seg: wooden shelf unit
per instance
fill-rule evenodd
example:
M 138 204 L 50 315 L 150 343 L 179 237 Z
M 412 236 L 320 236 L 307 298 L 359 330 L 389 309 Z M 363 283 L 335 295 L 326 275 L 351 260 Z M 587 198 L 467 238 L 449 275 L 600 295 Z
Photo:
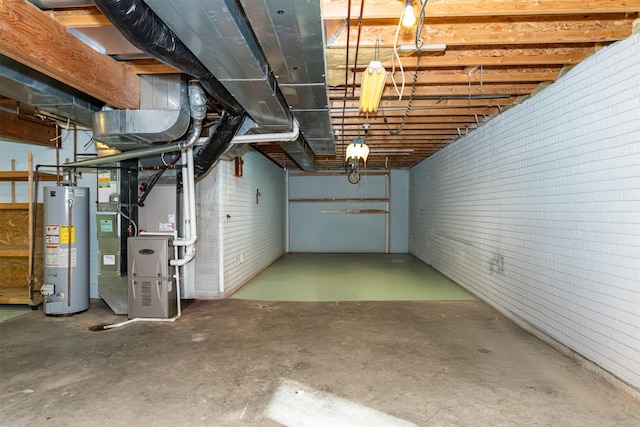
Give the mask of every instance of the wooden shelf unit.
M 42 238 L 43 220 L 43 208 L 42 204 L 35 205 L 33 201 L 33 183 L 35 179 L 32 153 L 28 152 L 28 169 L 24 171 L 15 171 L 15 161 L 12 161 L 12 171 L 0 171 L 0 182 L 11 183 L 11 202 L 5 203 L 0 203 L 0 270 L 2 274 L 0 281 L 0 304 L 24 304 L 32 306 L 37 306 L 43 301 L 39 290 L 42 284 L 43 260 L 43 242 Z M 15 202 L 15 182 L 28 182 L 28 202 Z M 58 181 L 58 176 L 49 174 L 38 173 L 38 181 Z M 33 281 L 31 277 L 31 266 L 35 261 Z M 36 224 L 35 231 L 35 247 L 34 244 L 34 220 Z

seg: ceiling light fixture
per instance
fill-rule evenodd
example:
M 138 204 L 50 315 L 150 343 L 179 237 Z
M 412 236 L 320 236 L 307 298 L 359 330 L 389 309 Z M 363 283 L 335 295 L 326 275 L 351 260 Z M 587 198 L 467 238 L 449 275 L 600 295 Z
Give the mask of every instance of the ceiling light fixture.
M 360 159 L 362 159 L 366 165 L 366 163 L 370 150 L 368 146 L 365 142 L 363 138 L 356 138 L 346 149 L 346 156 L 345 160 L 349 163 L 349 159 L 354 159 L 356 162 Z
M 377 60 L 373 60 L 362 74 L 359 110 L 366 113 L 372 112 L 376 112 L 378 109 L 385 83 L 387 73 L 381 62 Z
M 356 184 L 360 181 L 359 164 L 359 159 L 362 159 L 366 169 L 366 161 L 369 154 L 369 148 L 365 142 L 364 138 L 356 138 L 346 149 L 346 160 L 348 177 L 349 183 Z
M 414 26 L 416 22 L 416 17 L 413 8 L 412 4 L 412 0 L 405 0 L 405 5 L 403 9 L 402 16 L 402 26 L 406 28 L 410 28 Z

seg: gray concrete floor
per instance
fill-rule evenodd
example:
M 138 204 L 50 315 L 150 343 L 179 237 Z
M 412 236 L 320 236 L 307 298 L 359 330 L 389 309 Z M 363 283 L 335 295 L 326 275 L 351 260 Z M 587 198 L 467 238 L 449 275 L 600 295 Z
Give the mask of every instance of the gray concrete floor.
M 119 329 L 97 332 L 88 331 L 91 326 L 120 320 L 100 301 L 94 301 L 88 312 L 65 318 L 46 317 L 40 309 L 0 323 L 0 424 L 6 426 L 224 426 L 326 425 L 511 426 L 640 426 L 640 404 L 522 330 L 481 301 L 435 302 L 262 302 L 231 299 L 219 301 L 197 301 L 184 309 L 183 317 L 174 323 L 135 323 Z

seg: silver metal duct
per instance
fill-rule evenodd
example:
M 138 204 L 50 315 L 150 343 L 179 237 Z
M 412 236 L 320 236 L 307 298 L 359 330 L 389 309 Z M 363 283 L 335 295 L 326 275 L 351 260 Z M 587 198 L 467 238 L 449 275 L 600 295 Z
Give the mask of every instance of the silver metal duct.
M 271 133 L 292 130 L 292 117 L 277 87 L 277 83 L 270 71 L 269 65 L 260 47 L 256 41 L 251 28 L 244 18 L 244 12 L 237 2 L 233 0 L 212 1 L 208 0 L 191 0 L 188 4 L 167 0 L 144 0 L 149 6 L 237 100 L 247 113 L 259 126 L 258 131 Z
M 0 55 L 0 95 L 60 116 L 69 118 L 78 123 L 91 126 L 93 113 L 101 109 L 104 103 L 85 94 L 5 56 Z
M 141 148 L 157 142 L 165 142 L 177 139 L 184 135 L 190 123 L 189 104 L 186 79 L 184 75 L 172 74 L 168 75 L 141 75 L 141 98 L 139 110 L 108 110 L 95 113 L 93 120 L 94 139 L 118 150 L 128 150 Z
M 98 27 L 91 27 L 67 28 L 67 32 L 71 34 L 93 49 L 104 55 L 110 55 L 120 60 L 146 59 L 151 57 L 145 54 L 126 40 L 122 34 L 115 28 L 111 26 L 100 26 Z M 42 10 L 62 9 L 79 7 L 94 6 L 93 0 L 27 0 Z
M 298 121 L 301 132 L 316 155 L 335 155 L 335 145 L 330 118 L 326 88 L 324 53 L 323 44 L 323 31 L 320 4 L 319 0 L 240 0 L 251 25 L 277 80 L 279 86 L 292 114 Z
M 316 171 L 317 167 L 314 156 L 311 149 L 302 135 L 295 140 L 279 142 L 279 144 L 294 160 L 304 171 Z
M 255 30 L 239 0 L 191 0 L 189 6 L 168 0 L 144 0 L 144 1 L 231 94 L 259 127 L 251 129 L 251 133 L 267 133 L 288 132 L 293 129 L 293 118 L 290 111 L 293 107 L 284 96 L 272 71 L 272 61 L 280 61 L 277 54 L 266 56 L 261 42 L 256 38 Z M 303 137 L 296 140 L 280 144 L 303 170 L 311 171 L 316 170 L 314 154 Z M 323 76 L 324 72 L 323 54 L 321 50 L 319 56 L 322 70 L 319 76 L 310 77 L 304 64 L 305 58 L 301 57 L 299 61 L 302 68 L 297 77 L 292 72 L 292 77 L 282 81 L 295 85 L 305 85 L 310 82 L 322 87 L 322 92 L 312 96 L 324 98 L 323 108 L 327 107 Z M 292 34 L 281 34 L 283 44 L 292 35 L 301 42 L 299 54 L 303 53 L 301 32 L 303 24 Z M 299 93 L 295 91 L 289 99 L 308 97 L 310 87 L 301 87 Z M 322 49 L 321 25 L 318 0 L 312 0 L 317 7 L 316 24 L 320 35 L 319 42 Z M 263 22 L 261 32 L 275 31 L 274 24 L 268 20 Z M 305 123 L 306 132 L 312 133 L 305 117 L 301 116 Z M 271 12 L 278 16 L 278 8 L 272 7 Z M 247 4 L 247 8 L 253 8 L 254 4 Z M 267 44 L 273 40 L 264 40 Z M 262 4 L 263 11 L 267 4 Z M 313 103 L 312 110 L 317 105 Z

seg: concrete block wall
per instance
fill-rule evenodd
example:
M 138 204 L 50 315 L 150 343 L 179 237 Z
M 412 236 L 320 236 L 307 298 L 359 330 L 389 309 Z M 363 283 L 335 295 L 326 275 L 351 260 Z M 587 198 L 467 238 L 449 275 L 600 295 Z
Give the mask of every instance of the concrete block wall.
M 640 33 L 593 54 L 556 82 L 520 105 L 510 109 L 410 170 L 410 251 L 500 310 L 519 319 L 592 362 L 595 370 L 602 368 L 616 377 L 611 379 L 637 396 L 640 389 Z
M 198 238 L 198 253 L 196 257 L 196 298 L 217 298 L 228 296 L 285 253 L 285 243 L 286 175 L 284 170 L 259 153 L 252 151 L 243 156 L 244 164 L 242 177 L 233 176 L 233 162 L 220 161 L 210 173 L 197 184 Z M 257 190 L 260 194 L 256 202 Z
M 408 253 L 408 170 L 369 170 L 364 172 L 358 185 L 349 183 L 346 173 L 332 171 L 310 175 L 295 173 L 289 174 L 289 251 L 307 253 Z M 339 211 L 388 210 L 389 214 L 377 213 L 347 214 Z M 386 199 L 390 201 L 363 201 L 357 199 Z M 352 199 L 349 203 L 340 199 Z

